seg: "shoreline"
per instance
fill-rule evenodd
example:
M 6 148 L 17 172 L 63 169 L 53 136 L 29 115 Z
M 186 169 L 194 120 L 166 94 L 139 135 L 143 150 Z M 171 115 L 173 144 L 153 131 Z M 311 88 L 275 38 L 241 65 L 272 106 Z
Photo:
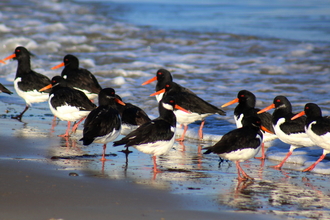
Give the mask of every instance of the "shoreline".
M 55 132 L 51 131 L 52 115 L 44 111 L 48 103 L 41 103 L 31 107 L 21 121 L 9 118 L 25 106 L 18 104 L 7 104 L 3 103 L 0 109 L 3 113 L 9 109 L 9 113 L 4 114 L 0 120 L 1 132 L 0 165 L 2 196 L 0 207 L 1 219 L 93 219 L 107 219 L 111 218 L 130 219 L 243 219 L 265 219 L 277 219 L 270 215 L 243 213 L 232 211 L 226 211 L 224 206 L 219 205 L 206 196 L 201 195 L 173 194 L 166 188 L 152 186 L 152 180 L 146 184 L 138 184 L 144 179 L 117 178 L 102 178 L 100 171 L 96 171 L 84 166 L 84 162 L 91 162 L 90 159 L 75 160 L 65 159 L 51 159 L 53 155 L 78 154 L 87 149 L 80 149 L 76 146 L 71 146 L 71 140 L 67 141 L 57 136 L 57 132 L 63 132 L 66 126 L 64 122 L 56 123 Z M 115 162 L 107 162 L 105 172 L 110 172 Z M 4 100 L 11 99 L 19 99 L 16 94 L 6 97 L 1 96 Z M 101 153 L 101 146 L 93 146 L 97 154 Z M 110 144 L 107 153 L 121 149 L 111 149 Z M 73 144 L 81 129 L 77 134 L 72 137 Z M 92 160 L 99 164 L 98 157 Z M 152 166 L 151 161 L 147 161 L 148 165 Z M 144 167 L 134 169 L 149 169 Z M 9 89 L 14 90 L 10 85 Z

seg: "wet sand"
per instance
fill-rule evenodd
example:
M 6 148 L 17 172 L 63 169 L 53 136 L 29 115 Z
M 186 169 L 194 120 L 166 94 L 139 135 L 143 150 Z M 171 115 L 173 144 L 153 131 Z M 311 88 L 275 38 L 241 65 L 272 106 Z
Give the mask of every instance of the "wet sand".
M 173 194 L 169 190 L 156 188 L 148 184 L 139 184 L 139 177 L 134 181 L 130 178 L 108 178 L 103 172 L 111 172 L 115 161 L 108 163 L 102 172 L 84 168 L 83 162 L 90 161 L 99 165 L 98 154 L 94 160 L 87 157 L 81 160 L 59 159 L 50 159 L 57 155 L 65 156 L 70 155 L 67 144 L 71 143 L 70 139 L 66 141 L 56 135 L 65 131 L 66 122 L 59 122 L 53 131 L 51 128 L 53 116 L 49 113 L 47 103 L 37 104 L 27 111 L 21 122 L 10 118 L 24 109 L 23 101 L 15 94 L 11 95 L 1 94 L 0 101 L 1 105 L 0 132 L 1 143 L 0 152 L 1 193 L 0 208 L 0 219 L 31 219 L 35 220 L 40 219 L 243 219 L 264 219 L 266 215 L 258 214 L 238 213 L 227 211 L 225 206 L 215 205 L 213 201 L 206 197 L 194 194 Z M 96 152 L 101 153 L 101 146 L 94 146 Z M 11 86 L 5 84 L 9 89 L 14 90 Z M 135 170 L 146 169 L 143 167 L 139 167 Z M 79 151 L 77 146 L 74 152 Z M 61 153 L 56 153 L 59 148 Z M 72 143 L 77 144 L 75 139 Z M 146 163 L 151 164 L 147 159 Z

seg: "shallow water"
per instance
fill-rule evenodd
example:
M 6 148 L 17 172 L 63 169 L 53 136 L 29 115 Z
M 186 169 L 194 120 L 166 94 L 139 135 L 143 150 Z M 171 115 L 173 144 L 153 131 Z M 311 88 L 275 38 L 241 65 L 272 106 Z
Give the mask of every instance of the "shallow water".
M 219 106 L 235 98 L 239 90 L 246 89 L 256 94 L 259 108 L 268 106 L 276 95 L 285 95 L 291 101 L 295 111 L 300 111 L 306 102 L 314 102 L 320 105 L 325 115 L 330 114 L 328 93 L 329 77 L 329 14 L 330 4 L 324 0 L 312 5 L 307 1 L 300 1 L 301 6 L 292 8 L 298 1 L 288 1 L 270 5 L 255 1 L 248 5 L 242 1 L 234 3 L 225 2 L 220 6 L 211 1 L 197 5 L 186 2 L 178 6 L 174 3 L 113 3 L 105 2 L 92 3 L 64 1 L 2 1 L 0 15 L 2 22 L 0 29 L 0 59 L 10 55 L 18 45 L 26 46 L 35 55 L 32 59 L 32 65 L 35 70 L 50 77 L 60 74 L 60 70 L 49 69 L 63 60 L 64 55 L 72 53 L 80 59 L 81 66 L 87 68 L 95 74 L 102 87 L 113 87 L 124 101 L 137 104 L 153 117 L 157 115 L 157 101 L 149 95 L 154 91 L 155 84 L 140 86 L 143 82 L 154 76 L 158 68 L 168 68 L 172 73 L 175 81 L 189 88 L 214 105 Z M 270 144 L 267 153 L 268 159 L 262 168 L 259 160 L 252 160 L 246 163 L 243 169 L 256 178 L 255 182 L 239 185 L 236 180 L 236 172 L 234 164 L 223 162 L 220 167 L 217 155 L 203 155 L 198 151 L 199 147 L 208 146 L 220 139 L 223 134 L 234 128 L 233 112 L 234 106 L 226 107 L 227 116 L 210 116 L 206 121 L 204 142 L 200 143 L 192 138 L 196 136 L 199 123 L 190 124 L 185 149 L 177 143 L 168 156 L 161 157 L 159 163 L 164 172 L 153 176 L 151 156 L 134 151 L 128 158 L 109 144 L 108 151 L 113 161 L 105 162 L 103 171 L 99 159 L 87 155 L 101 154 L 101 148 L 97 143 L 85 148 L 79 141 L 79 133 L 67 142 L 59 138 L 46 154 L 47 158 L 62 156 L 57 160 L 50 160 L 64 169 L 73 170 L 81 175 L 87 175 L 105 178 L 126 178 L 134 182 L 180 194 L 193 193 L 211 199 L 213 206 L 201 208 L 215 210 L 225 207 L 234 211 L 244 211 L 274 214 L 286 218 L 329 218 L 329 187 L 327 186 L 330 163 L 328 156 L 312 173 L 300 173 L 304 168 L 319 157 L 321 150 L 317 148 L 297 149 L 282 172 L 268 168 L 283 158 L 289 147 L 277 140 Z M 33 105 L 34 110 L 23 119 L 24 124 L 18 124 L 14 135 L 43 135 L 47 137 L 62 133 L 66 127 L 64 122 L 59 123 L 54 132 L 45 131 L 45 125 L 38 125 L 35 120 L 47 121 L 50 129 L 52 116 L 46 103 Z M 11 96 L 1 94 L 0 101 L 4 103 L 2 117 L 7 118 L 24 108 L 24 101 L 15 94 Z M 15 76 L 17 62 L 1 64 L 1 82 L 13 91 L 12 82 Z M 28 7 L 19 7 L 22 3 Z

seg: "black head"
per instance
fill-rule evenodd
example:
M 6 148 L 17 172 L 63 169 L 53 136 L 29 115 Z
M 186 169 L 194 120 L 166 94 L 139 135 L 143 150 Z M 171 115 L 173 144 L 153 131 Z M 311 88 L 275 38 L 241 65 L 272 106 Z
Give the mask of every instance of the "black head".
M 14 53 L 15 55 L 14 59 L 15 59 L 19 60 L 25 58 L 25 59 L 29 59 L 31 58 L 29 57 L 34 55 L 28 51 L 25 47 L 21 46 L 17 47 L 16 46 Z
M 177 83 L 173 82 L 169 82 L 165 84 L 164 89 L 165 87 L 165 92 L 172 91 L 179 91 L 180 87 Z
M 99 104 L 100 106 L 103 105 L 115 104 L 116 98 L 117 100 L 115 90 L 112 88 L 105 88 L 101 90 L 98 97 L 99 101 Z
M 292 107 L 290 101 L 284 96 L 276 96 L 273 101 L 273 105 L 274 104 L 276 109 L 279 108 L 286 108 L 291 109 Z
M 239 103 L 248 103 L 246 102 L 250 103 L 254 105 L 253 107 L 254 107 L 256 102 L 256 98 L 254 94 L 251 92 L 247 90 L 240 90 L 237 96 L 238 100 L 239 98 Z
M 58 86 L 58 85 L 66 87 L 67 86 L 67 82 L 66 81 L 63 77 L 59 76 L 54 76 L 51 80 L 52 87 Z
M 322 117 L 322 113 L 321 109 L 317 104 L 313 103 L 307 103 L 304 108 L 304 111 L 307 117 Z
M 251 126 L 259 128 L 261 127 L 261 121 L 259 117 L 255 116 L 247 116 L 249 117 L 244 117 L 242 123 L 243 127 L 247 126 Z
M 79 66 L 79 61 L 77 57 L 73 55 L 69 54 L 67 55 L 63 58 L 64 65 L 66 66 L 75 67 L 73 68 L 78 68 Z
M 164 69 L 159 69 L 156 74 L 157 78 L 158 81 L 162 81 L 169 82 L 173 81 L 172 75 L 171 74 L 168 70 Z

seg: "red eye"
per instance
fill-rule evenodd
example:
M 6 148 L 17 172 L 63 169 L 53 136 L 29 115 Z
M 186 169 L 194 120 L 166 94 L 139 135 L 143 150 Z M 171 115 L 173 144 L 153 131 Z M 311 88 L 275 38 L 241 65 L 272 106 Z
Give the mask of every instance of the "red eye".
M 174 100 L 170 100 L 170 103 L 174 103 Z
M 66 62 L 70 60 L 66 59 L 65 59 Z
M 21 51 L 18 49 L 15 51 L 18 53 Z
M 168 88 L 171 86 L 168 84 L 166 84 L 165 87 Z
M 162 73 L 160 72 L 156 73 L 159 75 L 162 75 Z
M 241 95 L 240 97 L 245 97 L 245 95 Z
M 276 99 L 276 102 L 280 102 L 279 98 L 277 101 Z

